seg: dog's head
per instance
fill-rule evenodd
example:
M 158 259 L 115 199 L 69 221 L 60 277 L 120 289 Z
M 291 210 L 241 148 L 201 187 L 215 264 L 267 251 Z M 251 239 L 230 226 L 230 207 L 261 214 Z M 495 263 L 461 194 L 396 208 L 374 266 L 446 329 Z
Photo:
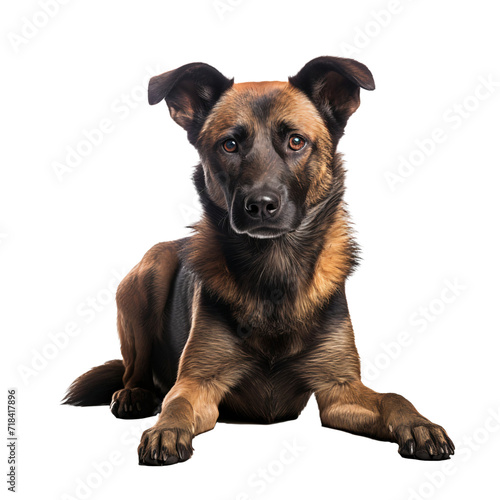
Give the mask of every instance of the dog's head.
M 172 118 L 187 131 L 189 141 L 197 148 L 202 162 L 207 192 L 212 202 L 228 213 L 231 227 L 237 233 L 244 233 L 256 238 L 273 238 L 297 229 L 310 209 L 330 195 L 335 186 L 339 174 L 334 167 L 334 157 L 337 145 L 348 119 L 360 104 L 360 87 L 372 91 L 375 87 L 372 74 L 362 63 L 349 59 L 330 57 L 319 57 L 309 62 L 287 82 L 263 82 L 235 84 L 214 68 L 204 63 L 193 63 L 152 78 L 149 87 L 149 103 L 155 104 L 165 99 Z

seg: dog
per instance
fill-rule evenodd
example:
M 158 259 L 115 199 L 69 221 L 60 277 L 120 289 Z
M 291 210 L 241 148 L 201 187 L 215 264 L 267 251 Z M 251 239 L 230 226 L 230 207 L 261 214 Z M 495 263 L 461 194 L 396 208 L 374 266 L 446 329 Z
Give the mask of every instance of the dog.
M 344 200 L 344 170 L 337 146 L 348 120 L 360 105 L 360 89 L 375 90 L 373 76 L 366 66 L 352 59 L 324 56 L 312 60 L 286 82 L 235 83 L 210 65 L 195 62 L 152 78 L 147 92 L 150 105 L 165 100 L 172 119 L 184 129 L 201 157 L 193 178 L 204 212 L 191 237 L 155 245 L 121 282 L 117 290 L 118 326 L 123 360 L 111 361 L 93 369 L 73 381 L 63 403 L 82 406 L 109 404 L 115 417 L 127 419 L 160 415 L 156 424 L 143 433 L 138 450 L 140 465 L 167 465 L 185 461 L 193 455 L 192 440 L 197 435 L 212 429 L 218 421 L 268 424 L 297 418 L 313 393 L 316 398 L 323 426 L 398 444 L 401 457 L 425 460 L 443 460 L 454 454 L 454 445 L 444 429 L 421 415 L 410 402 L 398 394 L 374 392 L 361 382 L 359 361 L 345 293 L 345 282 L 357 264 L 357 250 Z

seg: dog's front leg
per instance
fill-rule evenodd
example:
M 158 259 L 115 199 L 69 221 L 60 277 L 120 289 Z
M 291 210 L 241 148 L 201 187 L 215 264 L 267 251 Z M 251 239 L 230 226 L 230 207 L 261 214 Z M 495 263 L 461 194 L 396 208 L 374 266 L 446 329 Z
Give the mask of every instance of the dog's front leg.
M 192 439 L 196 435 L 209 430 L 214 427 L 218 417 L 218 406 L 223 392 L 215 385 L 207 381 L 191 379 L 187 377 L 181 377 L 165 398 L 159 418 L 155 425 L 144 432 L 139 448 L 139 463 L 143 465 L 167 465 L 187 460 L 192 454 Z
M 392 393 L 381 394 L 374 391 L 365 386 L 359 381 L 334 384 L 330 389 L 324 389 L 316 393 L 322 424 L 329 427 L 342 430 L 376 439 L 399 443 L 399 454 L 406 458 L 413 458 L 425 460 L 440 460 L 449 458 L 454 452 L 454 445 L 444 429 L 440 426 L 433 423 L 419 413 L 411 403 L 402 396 Z
M 205 303 L 202 292 L 198 291 L 194 293 L 192 323 L 189 338 L 180 360 L 177 381 L 164 399 L 159 419 L 155 425 L 144 432 L 138 449 L 140 465 L 168 465 L 187 460 L 192 454 L 192 439 L 196 435 L 212 429 L 218 418 L 218 406 L 222 399 L 239 381 L 250 365 L 251 361 L 239 346 L 239 340 L 220 316 L 216 316 L 210 306 Z
M 403 457 L 430 460 L 447 459 L 454 451 L 454 445 L 443 428 L 433 423 L 419 413 L 411 403 L 400 395 L 391 393 L 378 393 L 365 386 L 361 381 L 359 357 L 355 344 L 353 331 L 344 291 L 340 290 L 328 309 L 314 348 L 304 360 L 302 372 L 316 396 L 320 412 L 321 421 L 324 426 L 385 441 L 395 442 L 399 444 L 399 452 Z

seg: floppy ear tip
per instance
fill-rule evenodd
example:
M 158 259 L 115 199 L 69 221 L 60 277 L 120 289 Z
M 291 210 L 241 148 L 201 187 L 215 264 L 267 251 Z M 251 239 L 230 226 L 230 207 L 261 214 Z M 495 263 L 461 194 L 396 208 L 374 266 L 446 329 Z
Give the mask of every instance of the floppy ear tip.
M 376 86 L 373 77 L 370 73 L 370 77 L 368 81 L 362 85 L 362 88 L 369 91 L 372 91 L 376 89 Z
M 365 66 L 363 64 L 364 68 L 364 79 L 362 87 L 366 90 L 373 91 L 376 87 L 373 75 L 369 69 Z
M 150 105 L 154 105 L 158 103 L 166 97 L 162 91 L 157 75 L 149 80 L 148 91 L 148 102 Z
M 376 88 L 374 80 L 373 75 L 366 65 L 358 61 L 354 60 L 348 60 L 352 66 L 352 73 L 358 85 L 365 90 L 372 91 Z

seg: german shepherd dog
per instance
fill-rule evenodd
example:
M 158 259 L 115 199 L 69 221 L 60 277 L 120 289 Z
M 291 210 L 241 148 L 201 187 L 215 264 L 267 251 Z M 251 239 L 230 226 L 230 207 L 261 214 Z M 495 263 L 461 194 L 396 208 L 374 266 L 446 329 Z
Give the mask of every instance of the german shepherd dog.
M 168 465 L 190 459 L 193 437 L 213 428 L 218 420 L 268 424 L 297 418 L 314 392 L 323 426 L 398 444 L 401 457 L 425 460 L 448 459 L 455 449 L 445 430 L 422 416 L 408 400 L 394 393 L 376 393 L 361 383 L 359 360 L 345 294 L 345 281 L 355 266 L 357 252 L 344 202 L 344 171 L 337 147 L 349 117 L 360 105 L 360 88 L 372 90 L 376 87 L 370 70 L 355 60 L 322 56 L 311 61 L 286 82 L 235 83 L 207 64 L 194 62 L 152 78 L 149 87 L 149 104 L 156 104 L 165 99 L 172 119 L 187 131 L 188 138 L 200 154 L 200 163 L 194 171 L 194 180 L 204 212 L 191 237 L 155 245 L 121 282 L 117 291 L 118 325 L 123 360 L 110 361 L 78 377 L 69 388 L 64 403 L 83 406 L 111 404 L 111 412 L 120 419 L 142 418 L 160 413 L 157 423 L 143 433 L 138 450 L 140 465 Z

